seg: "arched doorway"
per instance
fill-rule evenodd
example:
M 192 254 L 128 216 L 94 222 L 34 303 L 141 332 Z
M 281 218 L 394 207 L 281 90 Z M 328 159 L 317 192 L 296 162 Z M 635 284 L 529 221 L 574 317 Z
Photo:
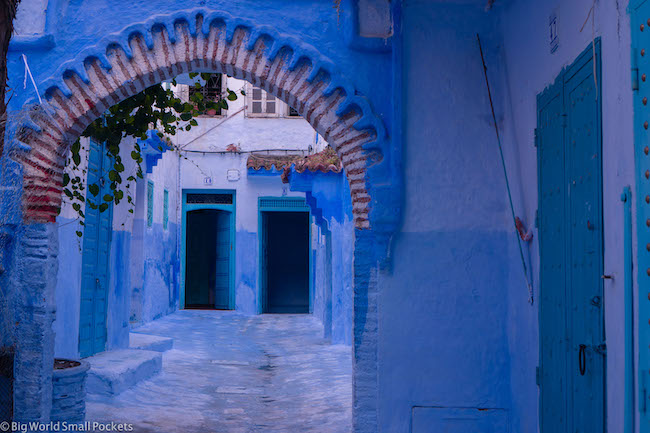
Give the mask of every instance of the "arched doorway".
M 48 396 L 51 371 L 44 367 L 52 357 L 51 326 L 54 315 L 51 284 L 46 282 L 34 286 L 33 279 L 56 271 L 56 233 L 51 227 L 61 204 L 63 161 L 69 146 L 91 122 L 109 107 L 147 87 L 185 72 L 202 71 L 225 73 L 248 81 L 290 104 L 334 147 L 342 161 L 349 181 L 356 235 L 354 270 L 354 423 L 357 431 L 376 431 L 377 367 L 377 342 L 376 274 L 385 257 L 389 238 L 399 216 L 399 192 L 394 161 L 386 161 L 386 150 L 390 144 L 382 121 L 373 111 L 368 102 L 343 75 L 337 73 L 333 64 L 313 47 L 292 38 L 286 38 L 265 27 L 261 28 L 214 12 L 191 10 L 152 18 L 149 22 L 126 28 L 118 35 L 111 35 L 85 50 L 75 59 L 53 65 L 53 78 L 42 87 L 43 102 L 33 105 L 27 116 L 13 118 L 9 129 L 4 182 L 16 182 L 16 194 L 2 196 L 15 229 L 10 253 L 14 260 L 30 257 L 20 271 L 9 276 L 15 296 L 16 316 L 32 318 L 20 322 L 13 333 L 19 349 L 16 362 L 16 388 L 35 389 L 40 391 L 17 395 L 16 412 L 26 419 L 42 419 L 48 412 Z M 32 352 L 20 351 L 20 341 L 37 341 Z M 42 300 L 36 305 L 29 301 L 27 294 Z

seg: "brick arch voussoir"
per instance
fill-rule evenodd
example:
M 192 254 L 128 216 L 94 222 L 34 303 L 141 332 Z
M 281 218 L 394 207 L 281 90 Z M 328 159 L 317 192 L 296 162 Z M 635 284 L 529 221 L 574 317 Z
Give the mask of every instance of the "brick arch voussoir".
M 341 159 L 350 185 L 354 223 L 357 228 L 370 228 L 371 193 L 368 189 L 367 175 L 369 146 L 375 154 L 380 153 L 376 144 L 385 134 L 382 123 L 351 87 L 334 75 L 334 67 L 311 47 L 300 42 L 281 37 L 267 29 L 260 29 L 203 11 L 193 11 L 183 17 L 159 17 L 141 26 L 139 30 L 128 29 L 121 37 L 113 37 L 97 44 L 95 53 L 86 53 L 78 61 L 60 66 L 61 73 L 46 90 L 45 98 L 53 110 L 46 116 L 41 114 L 32 121 L 38 128 L 27 127 L 20 138 L 31 150 L 19 156 L 24 168 L 24 194 L 23 203 L 24 219 L 28 221 L 54 221 L 60 208 L 65 155 L 70 144 L 79 137 L 88 125 L 110 107 L 150 86 L 184 73 L 206 71 L 220 72 L 251 82 L 291 105 L 333 146 Z

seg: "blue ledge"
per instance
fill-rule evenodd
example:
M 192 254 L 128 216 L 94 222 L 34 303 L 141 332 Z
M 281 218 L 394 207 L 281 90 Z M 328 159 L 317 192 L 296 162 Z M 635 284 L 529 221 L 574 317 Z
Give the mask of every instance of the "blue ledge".
M 10 41 L 8 51 L 12 52 L 25 51 L 46 51 L 52 49 L 55 45 L 54 36 L 51 34 L 44 34 L 40 35 L 36 35 L 14 36 Z
M 339 173 L 331 172 L 324 173 L 320 171 L 312 172 L 307 170 L 301 173 L 296 171 L 293 167 L 289 176 L 290 190 L 295 191 L 306 192 L 306 201 L 316 219 L 317 224 L 328 228 L 331 221 L 335 220 L 341 222 L 344 213 L 343 206 L 344 193 L 343 186 L 346 181 L 343 171 Z
M 274 167 L 271 170 L 263 168 L 258 169 L 250 168 L 247 169 L 247 175 L 250 176 L 278 176 L 282 174 L 283 170 L 281 169 L 279 170 Z
M 154 168 L 162 157 L 163 153 L 170 148 L 169 145 L 160 138 L 157 130 L 149 130 L 147 133 L 148 138 L 146 140 L 138 139 L 138 143 L 140 147 L 143 158 L 146 164 L 146 173 L 151 174 Z

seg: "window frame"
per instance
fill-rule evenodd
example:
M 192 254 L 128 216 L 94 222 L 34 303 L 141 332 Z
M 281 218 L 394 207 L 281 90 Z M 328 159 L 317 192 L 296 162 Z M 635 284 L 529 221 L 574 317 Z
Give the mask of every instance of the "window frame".
M 169 193 L 168 189 L 165 188 L 163 194 L 163 230 L 168 230 L 169 220 Z
M 154 182 L 151 180 L 147 180 L 147 213 L 146 215 L 147 219 L 146 223 L 148 228 L 153 228 L 154 210 L 155 195 Z
M 246 98 L 245 113 L 246 117 L 257 118 L 278 118 L 282 116 L 282 112 L 286 110 L 282 108 L 283 101 L 260 87 L 254 86 L 248 82 L 246 85 Z M 252 104 L 256 101 L 261 101 L 262 105 L 262 113 L 254 113 L 252 109 Z M 275 102 L 275 113 L 267 113 L 266 108 L 268 102 Z M 254 89 L 260 89 L 262 93 L 262 99 L 259 100 L 253 99 L 253 93 Z M 268 96 L 272 97 L 274 101 L 268 101 Z
M 190 102 L 190 97 L 193 92 L 201 91 L 201 89 L 195 89 L 193 85 L 183 84 L 182 86 L 187 90 L 181 90 L 182 93 L 181 98 L 184 102 Z M 206 113 L 200 114 L 196 117 L 202 118 L 201 117 L 213 118 L 226 117 L 228 109 L 220 108 L 217 114 L 208 114 Z M 219 74 L 215 73 L 214 75 L 220 75 L 220 83 L 219 96 L 223 98 L 224 96 L 224 91 L 226 84 L 226 75 L 221 73 Z

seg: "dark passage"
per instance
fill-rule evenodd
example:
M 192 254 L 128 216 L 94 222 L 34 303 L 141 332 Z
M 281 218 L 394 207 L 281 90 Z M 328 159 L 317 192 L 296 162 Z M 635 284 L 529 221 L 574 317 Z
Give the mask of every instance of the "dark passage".
M 186 268 L 185 291 L 185 308 L 229 309 L 230 263 L 230 213 L 225 211 L 209 209 L 211 210 L 197 210 L 188 212 L 186 222 Z
M 266 313 L 309 313 L 309 307 L 309 212 L 264 212 L 266 247 L 266 288 L 267 294 Z

